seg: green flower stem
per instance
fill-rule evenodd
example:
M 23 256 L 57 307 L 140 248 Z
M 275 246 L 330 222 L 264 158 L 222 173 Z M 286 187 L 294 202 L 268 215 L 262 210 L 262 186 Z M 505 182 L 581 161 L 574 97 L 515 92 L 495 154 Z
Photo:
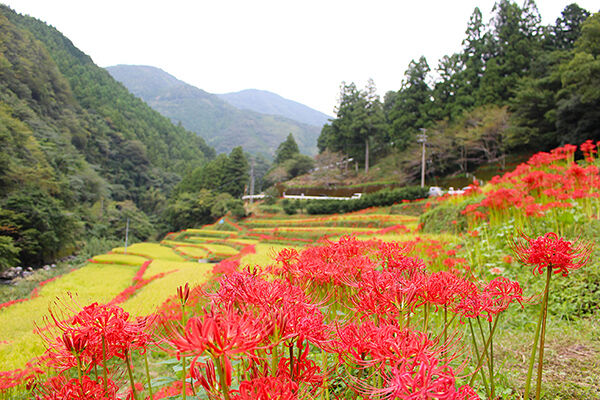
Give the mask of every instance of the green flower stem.
M 494 357 L 493 336 L 492 339 L 490 343 L 490 371 L 492 387 L 491 386 L 492 398 L 494 398 L 495 389 L 494 382 L 495 375 L 494 374 Z M 491 332 L 492 327 L 492 323 L 488 319 L 488 327 Z M 497 315 L 496 318 L 500 318 L 500 315 Z
M 223 393 L 223 399 L 226 400 L 230 400 L 229 391 L 229 389 L 226 382 L 225 370 L 223 356 L 216 360 L 216 361 L 218 368 L 221 392 Z
M 148 385 L 150 400 L 153 400 L 153 394 L 152 389 L 150 376 L 149 369 L 149 365 L 148 361 L 147 352 L 145 352 L 144 355 L 145 366 L 147 382 L 148 382 Z
M 531 380 L 532 376 L 539 339 L 540 330 L 543 316 L 543 309 L 544 299 L 542 302 L 534 336 L 534 341 L 529 361 L 528 371 L 526 380 L 525 385 L 524 398 L 525 400 L 529 399 L 530 385 Z
M 137 400 L 137 396 L 133 374 L 132 368 L 131 366 L 130 355 L 129 351 L 125 351 L 125 360 L 128 372 L 131 387 L 133 398 L 135 400 Z
M 324 376 L 323 385 L 323 391 L 321 397 L 322 400 L 329 400 L 329 392 L 328 383 L 326 377 L 327 376 Z M 324 374 L 326 374 L 328 370 L 328 365 L 327 354 L 323 349 L 321 354 L 322 360 L 321 359 L 322 365 L 322 370 Z
M 103 376 L 104 380 L 103 384 L 104 388 L 104 393 L 106 396 L 108 391 L 107 378 L 108 380 L 106 353 L 106 343 L 104 335 L 102 335 L 102 345 L 103 365 Z
M 429 317 L 429 303 L 425 303 L 424 310 L 424 323 L 423 334 L 424 332 L 426 336 L 428 331 Z
M 186 400 L 186 385 L 187 387 L 186 380 L 186 374 L 187 376 L 186 369 L 186 358 L 184 357 L 182 357 L 182 399 L 185 400 Z
M 293 353 L 293 342 L 292 342 L 289 347 L 290 368 L 290 380 L 294 381 L 294 372 Z
M 443 333 L 444 345 L 446 344 L 447 340 L 447 328 L 448 324 L 447 317 L 447 306 L 448 305 L 444 304 L 444 315 L 443 313 L 444 319 L 444 326 Z
M 490 383 L 490 399 L 495 399 L 495 387 L 494 383 L 493 364 L 493 339 L 490 335 L 490 341 L 489 339 L 490 346 L 490 350 L 489 354 L 486 354 Z M 485 341 L 485 336 L 480 317 L 478 315 L 477 320 L 480 332 L 482 338 L 482 342 Z M 490 326 L 489 330 L 491 333 L 491 321 Z
M 76 354 L 77 364 L 78 379 L 81 387 L 82 384 L 82 366 L 81 359 L 79 354 Z
M 469 326 L 471 334 L 471 337 L 477 358 L 478 360 L 480 359 L 480 355 L 476 339 L 476 336 L 473 327 L 471 318 L 468 318 Z M 484 386 L 486 395 L 490 394 L 489 393 L 489 390 L 486 377 L 482 369 L 479 370 Z M 476 376 L 477 370 L 476 370 L 473 376 Z M 471 383 L 472 385 L 472 380 Z
M 186 390 L 186 361 L 185 357 L 182 357 L 182 399 L 185 400 L 187 395 Z M 186 320 L 185 307 L 185 303 L 183 302 L 181 303 L 182 321 L 184 331 L 185 333 Z
M 492 327 L 492 329 L 488 338 L 484 346 L 483 353 L 479 359 L 478 363 L 475 369 L 478 370 L 482 365 L 484 358 L 488 358 L 488 354 L 487 349 L 489 347 L 490 343 L 495 331 L 499 318 L 496 318 Z M 470 381 L 469 386 L 472 386 L 475 378 L 475 375 L 473 375 Z
M 543 360 L 545 339 L 546 325 L 548 304 L 549 292 L 550 281 L 552 273 L 552 265 L 549 265 L 547 269 L 547 274 L 545 290 L 544 295 L 544 299 L 542 305 L 542 321 L 540 337 L 539 356 L 537 373 L 536 394 L 536 400 L 539 400 L 541 395 L 542 372 L 543 368 Z

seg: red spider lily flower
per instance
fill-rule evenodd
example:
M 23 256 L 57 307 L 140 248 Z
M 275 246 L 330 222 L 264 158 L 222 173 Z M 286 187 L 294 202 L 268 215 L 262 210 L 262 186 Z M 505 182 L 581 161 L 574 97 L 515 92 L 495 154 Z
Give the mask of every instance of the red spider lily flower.
M 190 372 L 190 376 L 201 384 L 207 392 L 211 392 L 215 391 L 217 383 L 217 379 L 214 364 L 210 358 L 208 361 L 199 365 L 192 363 Z M 201 373 L 200 369 L 203 365 L 204 373 Z
M 476 318 L 485 314 L 487 303 L 486 298 L 482 296 L 479 292 L 470 295 L 462 298 L 459 303 L 456 307 L 456 312 L 461 315 L 467 318 Z M 492 315 L 488 314 L 487 319 L 491 321 L 491 316 Z
M 410 278 L 406 278 L 404 272 L 400 269 L 389 271 L 366 271 L 361 275 L 361 279 L 357 284 L 358 292 L 352 301 L 358 310 L 368 315 L 376 314 L 392 316 L 397 316 L 400 311 L 404 309 L 412 309 L 418 305 L 418 300 L 424 296 L 423 293 L 426 287 L 427 277 L 424 273 L 418 272 L 413 273 Z
M 420 356 L 415 359 L 406 359 L 401 362 L 392 368 L 384 388 L 371 390 L 368 394 L 386 398 L 416 400 L 424 399 L 455 400 L 459 395 L 456 389 L 456 380 L 453 370 L 447 365 L 441 365 L 437 358 Z
M 277 256 L 276 257 L 276 261 L 280 263 L 285 267 L 289 266 L 289 265 L 298 261 L 299 257 L 298 253 L 296 249 L 286 248 L 279 252 Z
M 60 375 L 51 378 L 37 389 L 42 394 L 35 397 L 39 400 L 120 400 L 117 396 L 117 386 L 112 380 L 108 379 L 105 386 L 102 376 L 96 380 L 92 380 L 89 376 L 84 375 L 81 380 L 75 378 L 68 380 Z
M 354 363 L 362 363 L 372 348 L 372 343 L 376 341 L 379 331 L 375 324 L 369 320 L 365 320 L 360 325 L 350 322 L 342 326 L 336 325 L 336 338 L 327 344 L 326 347 L 329 352 L 337 353 L 341 358 L 349 355 L 353 356 Z
M 298 357 L 293 359 L 293 363 L 290 363 L 290 359 L 284 357 L 279 360 L 277 376 L 287 378 L 296 382 L 301 382 L 312 385 L 314 387 L 320 387 L 323 382 L 323 377 L 321 373 L 321 368 L 312 360 L 308 359 L 309 349 L 308 343 L 305 347 Z M 293 369 L 293 377 L 292 373 L 291 369 Z
M 518 260 L 524 264 L 534 266 L 533 273 L 542 274 L 547 267 L 552 267 L 554 273 L 561 273 L 564 277 L 568 276 L 569 271 L 581 268 L 589 261 L 593 245 L 594 244 L 581 241 L 574 243 L 559 237 L 553 232 L 549 232 L 544 235 L 534 239 L 529 237 L 524 234 L 521 234 L 523 240 L 516 240 L 511 244 Z
M 252 314 L 261 319 L 266 323 L 271 323 L 276 325 L 278 329 L 279 340 L 283 340 L 298 337 L 302 340 L 306 339 L 314 343 L 318 343 L 325 340 L 325 327 L 322 313 L 317 304 L 312 304 L 302 289 L 285 282 L 277 281 L 272 282 L 265 280 L 263 276 L 247 272 L 236 272 L 222 278 L 220 282 L 221 286 L 219 290 L 213 297 L 214 301 L 227 307 L 234 306 L 243 312 Z
M 35 384 L 34 381 L 36 377 L 45 372 L 40 367 L 39 363 L 31 361 L 27 363 L 25 368 L 6 371 L 0 371 L 0 391 L 10 389 L 22 385 L 28 385 Z
M 229 357 L 240 354 L 246 354 L 252 356 L 252 354 L 272 331 L 273 326 L 251 315 L 239 313 L 231 310 L 213 310 L 198 317 L 193 317 L 188 321 L 182 334 L 173 329 L 165 340 L 178 350 L 179 355 L 200 357 L 207 350 L 215 359 L 222 356 Z
M 376 326 L 371 320 L 365 320 L 359 325 L 351 323 L 337 328 L 338 338 L 332 340 L 327 347 L 332 352 L 337 354 L 342 359 L 352 354 L 351 361 L 363 366 L 380 365 L 394 365 L 406 359 L 413 359 L 421 355 L 434 356 L 443 351 L 440 347 L 436 347 L 434 342 L 428 339 L 422 332 L 399 328 L 394 321 L 380 321 L 380 325 Z
M 242 381 L 238 390 L 235 390 L 230 393 L 232 400 L 294 400 L 298 399 L 298 384 L 282 376 L 274 377 L 268 376 L 254 379 L 250 381 Z
M 129 314 L 125 312 L 119 307 L 94 303 L 85 307 L 71 318 L 63 320 L 52 309 L 50 312 L 52 323 L 48 319 L 46 329 L 36 329 L 48 345 L 45 360 L 48 365 L 63 371 L 77 365 L 78 356 L 85 370 L 101 363 L 105 356 L 107 360 L 113 357 L 124 359 L 129 351 L 135 348 L 144 351 L 150 341 L 149 328 L 152 324 L 153 318 L 145 318 L 134 321 L 129 321 Z M 63 332 L 62 338 L 55 338 L 51 336 L 56 329 Z
M 70 352 L 75 355 L 79 355 L 84 351 L 86 347 L 88 342 L 88 338 L 87 334 L 83 333 L 69 333 L 65 332 L 62 336 L 62 340 L 64 344 L 66 349 Z
M 517 302 L 523 306 L 523 292 L 518 282 L 502 277 L 497 277 L 488 283 L 484 289 L 482 295 L 486 300 L 485 309 L 491 314 L 496 315 L 507 309 L 512 302 Z
M 461 288 L 466 284 L 464 280 L 447 271 L 440 271 L 429 276 L 426 283 L 425 289 L 422 293 L 422 301 L 436 306 L 452 306 L 461 293 Z
M 594 158 L 594 154 L 597 154 L 596 146 L 593 142 L 593 141 L 588 139 L 583 143 L 580 145 L 580 149 L 583 153 L 587 162 L 593 162 Z

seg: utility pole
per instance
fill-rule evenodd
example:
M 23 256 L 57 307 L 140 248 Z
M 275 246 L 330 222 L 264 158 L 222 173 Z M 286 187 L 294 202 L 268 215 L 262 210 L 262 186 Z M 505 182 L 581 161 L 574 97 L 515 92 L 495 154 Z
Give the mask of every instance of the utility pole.
M 417 141 L 418 143 L 422 143 L 422 156 L 421 175 L 421 187 L 424 187 L 425 181 L 425 146 L 427 141 L 426 128 L 422 128 L 419 130 L 423 133 L 417 135 Z
M 251 177 L 250 184 L 250 204 L 254 203 L 253 202 L 254 188 L 255 183 L 254 170 L 254 158 L 251 159 L 251 164 L 250 179 Z
M 129 217 L 127 218 L 126 227 L 126 231 L 125 244 L 124 253 L 127 254 L 128 239 L 129 223 Z

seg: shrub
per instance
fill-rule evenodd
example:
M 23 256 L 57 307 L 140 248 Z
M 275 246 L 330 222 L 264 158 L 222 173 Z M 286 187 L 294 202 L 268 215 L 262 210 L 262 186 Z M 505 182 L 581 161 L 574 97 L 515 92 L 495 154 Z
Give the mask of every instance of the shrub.
M 372 193 L 367 194 L 359 199 L 351 200 L 314 200 L 308 201 L 306 208 L 308 214 L 327 214 L 352 212 L 371 207 L 375 207 L 388 206 L 403 200 L 413 200 L 426 197 L 428 189 L 417 186 L 412 186 L 395 189 L 386 189 Z
M 467 226 L 467 218 L 460 212 L 465 208 L 465 203 L 455 204 L 445 202 L 434 207 L 421 215 L 419 222 L 422 224 L 422 231 L 426 233 L 436 233 L 447 232 L 464 231 Z

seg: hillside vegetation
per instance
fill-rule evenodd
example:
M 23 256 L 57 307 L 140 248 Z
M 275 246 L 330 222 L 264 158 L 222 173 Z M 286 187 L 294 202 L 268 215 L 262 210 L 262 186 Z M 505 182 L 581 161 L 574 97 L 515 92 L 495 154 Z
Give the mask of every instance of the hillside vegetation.
M 368 171 L 371 165 L 386 159 L 386 173 L 394 173 L 393 180 L 401 182 L 415 182 L 420 178 L 422 133 L 426 133 L 427 181 L 434 177 L 471 172 L 479 165 L 492 162 L 504 163 L 506 156 L 515 153 L 531 154 L 567 143 L 580 143 L 587 139 L 600 139 L 600 14 L 592 14 L 575 4 L 568 5 L 553 25 L 543 26 L 534 0 L 526 0 L 522 6 L 508 0 L 500 0 L 495 4 L 490 22 L 483 21 L 481 10 L 476 8 L 470 18 L 460 52 L 442 57 L 433 67 L 424 56 L 410 61 L 400 90 L 387 92 L 382 101 L 376 93 L 375 84 L 372 80 L 362 91 L 353 83 L 342 82 L 335 120 L 324 126 L 318 141 L 319 151 L 339 152 L 343 157 L 351 157 Z
M 180 179 L 180 174 L 204 164 L 215 156 L 215 152 L 197 135 L 173 124 L 130 93 L 55 29 L 35 19 L 17 14 L 5 6 L 0 6 L 0 269 L 12 265 L 34 266 L 71 253 L 85 236 L 106 240 L 123 236 L 127 217 L 132 221 L 130 235 L 132 240 L 145 239 L 155 231 L 149 220 L 160 214 L 170 190 Z

